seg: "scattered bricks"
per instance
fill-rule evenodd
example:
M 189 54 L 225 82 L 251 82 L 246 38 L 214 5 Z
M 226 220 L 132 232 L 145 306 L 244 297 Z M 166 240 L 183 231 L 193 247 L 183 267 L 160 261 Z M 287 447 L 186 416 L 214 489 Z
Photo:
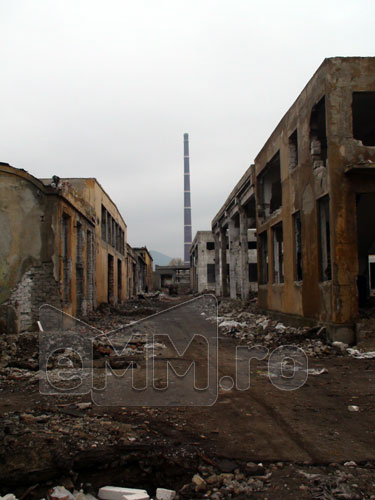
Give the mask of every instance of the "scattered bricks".
M 162 488 L 158 488 L 156 491 L 156 500 L 172 500 L 174 499 L 176 495 L 176 491 Z
M 100 488 L 98 495 L 99 500 L 148 500 L 150 498 L 145 490 L 108 486 Z

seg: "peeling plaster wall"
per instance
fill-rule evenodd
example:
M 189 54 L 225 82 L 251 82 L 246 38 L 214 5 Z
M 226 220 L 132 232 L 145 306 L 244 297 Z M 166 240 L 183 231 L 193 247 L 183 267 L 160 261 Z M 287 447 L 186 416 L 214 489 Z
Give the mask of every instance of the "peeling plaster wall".
M 12 173 L 10 168 L 4 167 L 0 171 L 0 303 L 13 305 L 19 316 L 19 327 L 20 331 L 30 328 L 38 318 L 38 309 L 41 304 L 47 302 L 52 303 L 57 307 L 61 307 L 59 292 L 59 263 L 54 254 L 54 245 L 55 233 L 53 225 L 53 214 L 57 201 L 48 196 L 38 187 L 37 183 L 30 182 L 27 174 L 16 175 Z

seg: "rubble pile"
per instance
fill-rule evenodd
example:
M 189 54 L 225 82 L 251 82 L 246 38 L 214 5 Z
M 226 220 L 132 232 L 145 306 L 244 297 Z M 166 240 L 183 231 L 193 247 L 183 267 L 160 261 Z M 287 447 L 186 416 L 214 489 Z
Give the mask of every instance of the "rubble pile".
M 271 350 L 283 345 L 294 345 L 302 348 L 308 357 L 318 358 L 345 355 L 346 351 L 347 345 L 340 342 L 330 342 L 327 337 L 325 328 L 321 327 L 299 327 L 299 328 L 288 326 L 279 321 L 273 320 L 267 316 L 257 313 L 255 309 L 249 311 L 239 303 L 231 301 L 222 301 L 219 308 L 219 316 L 206 318 L 210 321 L 217 321 L 219 328 L 219 334 L 229 336 L 239 340 L 241 344 L 252 345 L 261 345 L 266 347 Z
M 230 473 L 220 473 L 212 466 L 200 466 L 198 471 L 192 478 L 178 493 L 180 499 L 207 498 L 214 500 L 258 498 L 270 499 L 289 498 L 314 498 L 324 500 L 346 499 L 350 500 L 375 499 L 373 492 L 375 471 L 372 462 L 360 467 L 354 462 L 348 462 L 342 465 L 334 464 L 323 467 L 316 466 L 304 467 L 297 465 L 279 462 L 266 465 L 249 462 L 243 466 L 242 470 L 238 468 Z
M 101 487 L 95 496 L 89 493 L 85 493 L 81 488 L 78 492 L 75 488 L 72 492 L 65 487 L 60 485 L 49 489 L 46 496 L 48 500 L 129 500 L 151 500 L 146 490 L 109 486 Z M 174 490 L 170 490 L 163 488 L 158 488 L 156 491 L 156 500 L 177 500 L 176 493 Z M 19 500 L 13 493 L 9 493 L 2 497 L 0 495 L 0 500 Z
M 210 466 L 201 466 L 198 473 L 193 476 L 191 483 L 185 485 L 179 492 L 181 498 L 186 499 L 195 498 L 197 494 L 199 498 L 209 498 L 213 500 L 218 500 L 230 498 L 236 498 L 243 494 L 240 498 L 247 498 L 257 492 L 266 490 L 268 486 L 268 481 L 273 473 L 266 471 L 262 464 L 258 464 L 248 463 L 249 470 L 242 472 L 237 468 L 231 473 L 215 473 L 214 467 Z M 249 474 L 250 469 L 253 474 Z

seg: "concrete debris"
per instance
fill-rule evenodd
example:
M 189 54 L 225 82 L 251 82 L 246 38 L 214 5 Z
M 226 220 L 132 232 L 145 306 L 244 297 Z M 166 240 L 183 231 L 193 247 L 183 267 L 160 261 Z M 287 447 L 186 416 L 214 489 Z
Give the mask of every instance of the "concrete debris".
M 353 412 L 357 412 L 361 409 L 358 406 L 354 405 L 349 405 L 348 408 L 349 411 Z
M 117 487 L 109 486 L 100 488 L 98 495 L 99 500 L 149 500 L 150 498 L 146 491 L 138 489 Z
M 175 499 L 176 495 L 176 491 L 162 488 L 158 488 L 156 491 L 156 500 L 171 500 Z
M 307 370 L 308 375 L 318 376 L 319 375 L 323 374 L 328 373 L 328 370 L 324 368 L 319 369 L 313 368 Z
M 195 485 L 196 492 L 197 491 L 204 491 L 206 488 L 206 482 L 199 474 L 195 474 L 192 479 L 192 481 Z
M 245 327 L 246 325 L 246 323 L 242 323 L 232 320 L 226 320 L 219 324 L 219 327 L 222 328 L 232 328 Z
M 144 348 L 147 349 L 163 349 L 167 347 L 162 343 L 156 342 L 152 343 L 149 343 L 144 345 Z
M 299 328 L 288 326 L 279 321 L 274 320 L 262 314 L 260 314 L 256 307 L 251 305 L 247 306 L 249 310 L 243 310 L 243 306 L 235 304 L 231 301 L 222 300 L 219 308 L 220 318 L 212 317 L 208 317 L 207 320 L 213 322 L 218 321 L 221 334 L 232 337 L 239 340 L 241 344 L 245 344 L 249 346 L 256 345 L 262 345 L 272 350 L 282 345 L 295 345 L 303 349 L 305 353 L 308 357 L 320 358 L 330 356 L 345 355 L 347 346 L 346 344 L 339 342 L 331 343 L 328 338 L 324 327 L 311 327 L 303 326 Z M 316 375 L 319 373 L 310 373 Z
M 81 403 L 76 403 L 75 405 L 77 408 L 82 410 L 90 408 L 92 405 L 92 403 L 90 402 L 83 402 Z
M 56 486 L 50 490 L 48 495 L 50 499 L 51 500 L 75 500 L 75 498 L 71 492 L 67 490 L 64 486 Z
M 331 343 L 333 344 L 332 345 L 337 351 L 343 353 L 341 354 L 345 354 L 346 351 L 348 347 L 348 345 L 343 342 L 335 341 Z
M 94 496 L 90 494 L 85 494 L 81 489 L 79 492 L 75 491 L 73 491 L 73 495 L 75 498 L 75 500 L 98 500 Z
M 371 359 L 375 358 L 375 351 L 364 352 L 360 352 L 359 350 L 352 348 L 346 348 L 347 352 L 353 357 L 357 359 Z

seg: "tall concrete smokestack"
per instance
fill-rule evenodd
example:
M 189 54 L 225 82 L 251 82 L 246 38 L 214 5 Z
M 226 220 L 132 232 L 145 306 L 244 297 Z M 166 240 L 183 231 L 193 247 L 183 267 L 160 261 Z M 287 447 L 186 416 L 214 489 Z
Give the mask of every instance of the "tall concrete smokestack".
M 192 242 L 191 208 L 190 181 L 190 175 L 189 152 L 189 136 L 187 132 L 184 135 L 184 263 L 190 266 L 190 250 Z

